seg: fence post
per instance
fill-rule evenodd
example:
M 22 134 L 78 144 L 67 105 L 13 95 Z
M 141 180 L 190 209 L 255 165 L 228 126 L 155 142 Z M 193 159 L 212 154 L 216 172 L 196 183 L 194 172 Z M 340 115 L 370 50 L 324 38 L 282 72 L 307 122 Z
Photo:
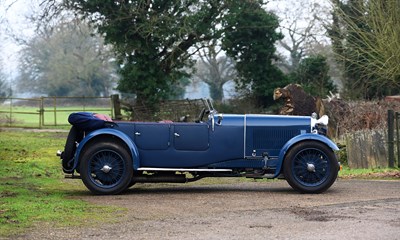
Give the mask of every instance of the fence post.
M 117 94 L 115 94 L 111 96 L 112 101 L 112 105 L 114 112 L 114 118 L 117 120 L 122 120 L 121 108 L 120 106 L 119 95 Z
M 54 119 L 54 125 L 57 126 L 57 110 L 56 112 L 57 108 L 57 98 L 55 95 L 53 98 L 53 109 L 54 115 L 53 113 Z
M 40 128 L 41 128 L 45 125 L 44 118 L 44 98 L 45 97 L 41 96 L 40 101 L 40 108 L 39 112 L 40 116 Z
M 388 155 L 389 157 L 388 162 L 389 160 L 388 165 L 391 168 L 395 167 L 394 166 L 394 111 L 392 110 L 388 110 L 388 117 L 387 121 L 388 125 Z
M 396 141 L 395 139 L 396 143 L 397 157 L 397 164 L 399 168 L 400 166 L 400 140 L 399 123 L 399 119 L 400 113 L 398 112 L 396 112 L 395 115 L 396 132 Z
M 10 112 L 9 123 L 9 127 L 13 126 L 12 125 L 12 114 L 13 104 L 13 100 L 12 102 L 13 98 L 11 96 L 10 98 Z

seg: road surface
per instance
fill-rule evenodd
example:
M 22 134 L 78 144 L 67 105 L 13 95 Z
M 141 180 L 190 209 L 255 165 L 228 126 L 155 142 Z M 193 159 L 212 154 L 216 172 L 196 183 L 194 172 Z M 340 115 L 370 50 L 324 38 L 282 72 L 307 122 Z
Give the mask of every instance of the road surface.
M 264 182 L 238 182 L 204 185 L 200 182 L 187 185 L 170 184 L 154 185 L 136 185 L 124 194 L 116 196 L 93 196 L 84 192 L 78 197 L 92 203 L 103 205 L 112 205 L 127 209 L 117 217 L 114 222 L 85 227 L 54 228 L 50 225 L 41 227 L 16 238 L 41 239 L 208 239 L 347 239 L 400 239 L 400 181 L 339 180 L 325 193 L 316 195 L 300 194 L 292 190 L 285 180 Z

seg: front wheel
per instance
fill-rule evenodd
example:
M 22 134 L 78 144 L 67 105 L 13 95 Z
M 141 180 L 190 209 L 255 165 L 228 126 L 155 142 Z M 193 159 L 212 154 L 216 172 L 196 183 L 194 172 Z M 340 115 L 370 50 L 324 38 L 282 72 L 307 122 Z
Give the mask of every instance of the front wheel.
M 284 160 L 284 174 L 287 181 L 291 187 L 300 192 L 305 193 L 320 193 L 326 191 L 335 181 L 338 175 L 339 165 L 333 151 L 323 143 L 311 141 L 299 143 L 290 149 Z
M 125 190 L 129 185 L 131 181 L 133 173 L 132 162 L 132 157 L 124 147 L 117 143 L 109 142 L 96 142 L 95 144 L 91 144 L 83 153 L 81 159 L 81 177 L 83 182 L 88 189 L 95 194 L 118 194 Z

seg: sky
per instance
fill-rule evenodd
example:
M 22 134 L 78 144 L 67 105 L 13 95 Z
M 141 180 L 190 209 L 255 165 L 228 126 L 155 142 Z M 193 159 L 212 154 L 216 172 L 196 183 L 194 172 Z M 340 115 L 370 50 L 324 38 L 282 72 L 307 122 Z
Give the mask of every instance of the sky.
M 16 42 L 11 35 L 15 35 L 19 37 L 33 36 L 34 32 L 33 28 L 29 24 L 25 18 L 33 11 L 31 11 L 33 3 L 29 0 L 0 0 L 0 52 L 1 56 L 0 60 L 2 64 L 4 73 L 7 75 L 11 75 L 11 78 L 15 76 L 17 69 L 18 52 L 21 48 Z

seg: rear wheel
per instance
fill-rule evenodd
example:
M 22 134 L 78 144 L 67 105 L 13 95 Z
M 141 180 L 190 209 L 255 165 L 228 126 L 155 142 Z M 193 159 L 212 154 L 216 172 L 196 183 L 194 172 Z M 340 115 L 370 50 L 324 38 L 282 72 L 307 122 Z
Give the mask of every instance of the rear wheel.
M 310 141 L 306 142 L 301 142 L 290 149 L 284 160 L 284 174 L 287 181 L 295 190 L 304 193 L 320 193 L 325 191 L 336 181 L 339 166 L 335 155 L 331 149 L 324 144 L 319 142 Z
M 117 143 L 111 142 L 96 142 L 95 144 L 91 144 L 82 154 L 80 166 L 82 181 L 89 190 L 95 194 L 118 194 L 127 188 L 131 182 L 133 173 L 132 158 L 126 148 Z

